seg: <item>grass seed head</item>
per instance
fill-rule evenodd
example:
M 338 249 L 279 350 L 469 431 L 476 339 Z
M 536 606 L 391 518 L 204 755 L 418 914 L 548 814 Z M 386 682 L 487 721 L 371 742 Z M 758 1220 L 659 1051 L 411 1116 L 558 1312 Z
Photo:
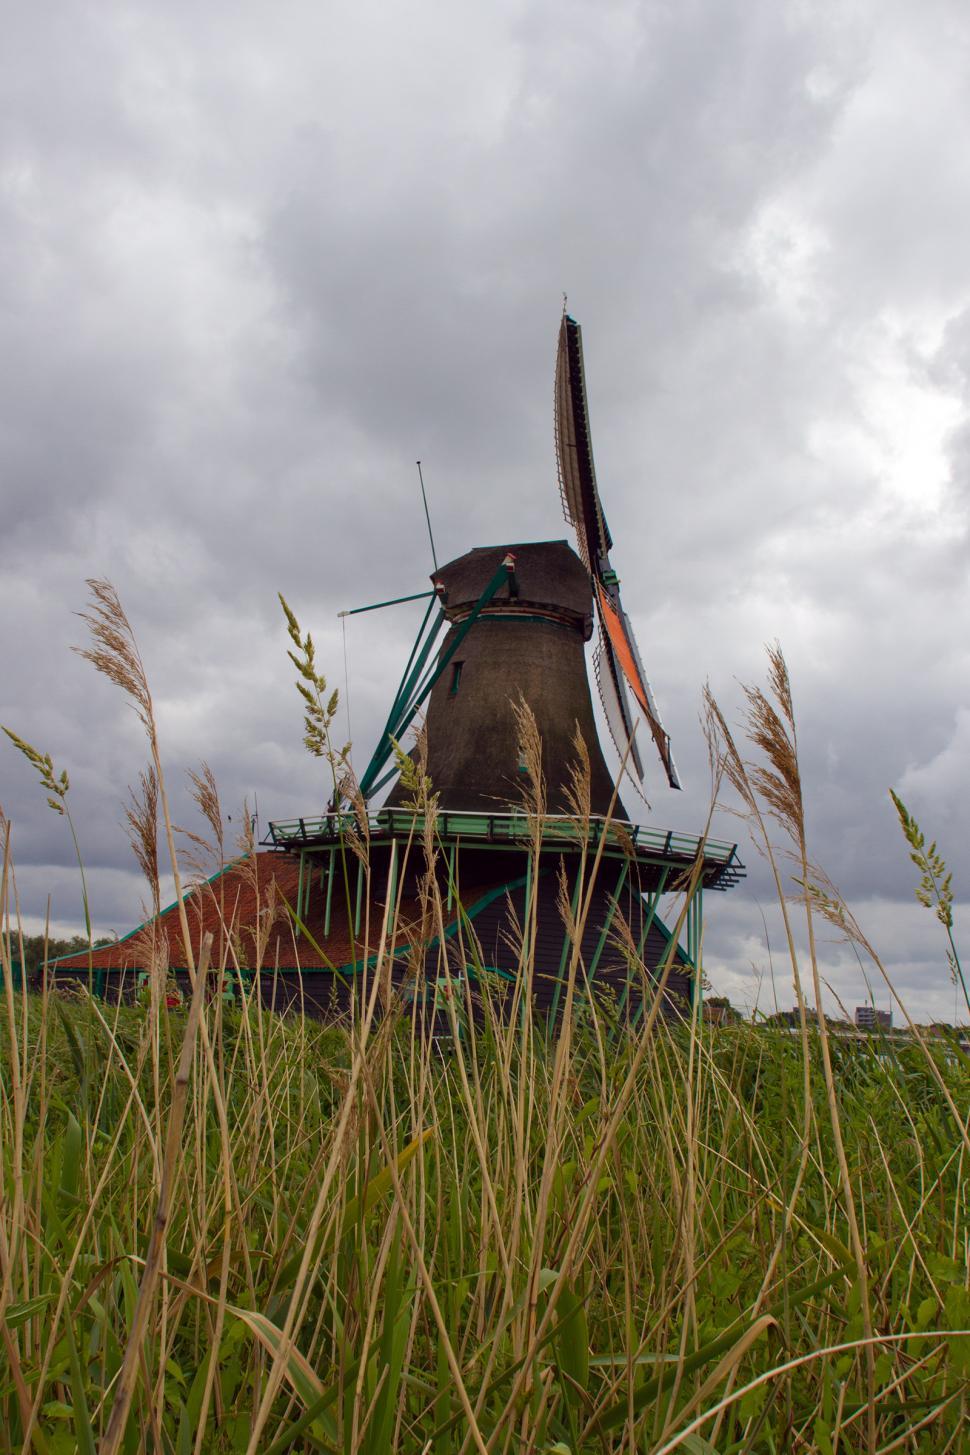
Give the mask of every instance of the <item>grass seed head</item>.
M 73 649 L 125 692 L 150 738 L 154 739 L 154 722 L 151 697 L 145 671 L 130 623 L 122 607 L 117 591 L 108 580 L 90 578 L 87 582 L 93 600 L 88 610 L 78 613 L 90 631 L 92 647 Z
M 904 835 L 910 847 L 910 858 L 920 872 L 921 877 L 915 892 L 918 902 L 928 909 L 933 909 L 944 928 L 953 929 L 953 901 L 952 876 L 939 852 L 935 840 L 926 848 L 925 838 L 917 823 L 897 794 L 890 789 L 890 796 L 896 809 Z
M 189 770 L 187 775 L 190 783 L 190 790 L 192 797 L 211 830 L 220 861 L 224 858 L 224 832 L 223 819 L 217 785 L 211 768 L 207 762 L 203 761 L 198 772 Z
M 132 850 L 151 891 L 154 912 L 157 913 L 160 902 L 160 885 L 157 835 L 158 829 L 158 783 L 154 767 L 150 766 L 147 771 L 140 774 L 138 790 L 129 788 L 129 800 L 124 806 L 125 824 Z
M 10 729 L 4 726 L 2 730 L 15 746 L 34 768 L 38 774 L 43 788 L 47 794 L 48 805 L 58 814 L 65 815 L 65 801 L 70 785 L 66 769 L 56 776 L 50 754 L 43 754 L 37 749 Z
M 588 747 L 577 722 L 574 724 L 573 745 L 575 756 L 568 766 L 565 788 L 565 798 L 570 810 L 580 825 L 588 824 L 591 812 L 591 768 Z

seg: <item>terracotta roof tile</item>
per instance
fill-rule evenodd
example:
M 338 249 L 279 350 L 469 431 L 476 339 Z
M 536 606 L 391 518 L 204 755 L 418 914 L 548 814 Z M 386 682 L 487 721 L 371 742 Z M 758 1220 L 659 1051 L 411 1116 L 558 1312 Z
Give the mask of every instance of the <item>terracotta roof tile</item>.
M 212 963 L 253 968 L 258 963 L 266 969 L 329 968 L 347 965 L 363 951 L 365 904 L 362 909 L 361 933 L 355 946 L 344 894 L 333 893 L 329 934 L 325 934 L 325 897 L 319 886 L 313 889 L 304 923 L 308 934 L 296 934 L 285 905 L 296 907 L 300 870 L 297 858 L 261 851 L 230 866 L 212 880 L 195 886 L 186 897 L 186 910 L 194 956 L 197 962 L 204 932 L 213 934 Z M 93 951 L 94 970 L 129 970 L 141 968 L 150 960 L 155 945 L 171 969 L 186 969 L 186 959 L 177 906 L 173 904 L 118 942 Z M 395 948 L 405 948 L 420 925 L 421 905 L 415 897 L 400 897 Z M 372 905 L 368 952 L 376 953 L 380 939 L 383 904 Z M 87 952 L 58 959 L 54 970 L 87 969 Z M 462 897 L 467 907 L 492 887 L 479 885 Z

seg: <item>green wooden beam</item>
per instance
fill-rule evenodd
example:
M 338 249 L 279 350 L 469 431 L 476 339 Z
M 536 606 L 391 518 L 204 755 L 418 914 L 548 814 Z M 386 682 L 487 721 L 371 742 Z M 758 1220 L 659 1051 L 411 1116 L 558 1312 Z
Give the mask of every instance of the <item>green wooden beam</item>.
M 368 612 L 386 607 L 435 596 L 436 592 L 432 590 L 412 594 L 384 601 L 369 605 L 338 612 L 338 618 L 343 618 L 352 615 Z
M 661 874 L 660 880 L 656 888 L 651 892 L 647 901 L 647 913 L 637 948 L 637 957 L 642 963 L 645 952 L 649 932 L 655 920 L 660 898 L 664 892 L 670 870 L 669 866 L 665 866 Z M 619 1007 L 621 1015 L 624 1013 L 629 1000 L 630 982 L 630 975 L 628 971 L 626 986 Z M 642 1000 L 634 1021 L 642 1009 Z
M 660 897 L 664 893 L 670 870 L 669 866 L 664 866 L 657 886 L 650 894 L 648 901 L 648 913 L 637 948 L 638 958 L 642 959 L 645 952 L 647 937 L 655 919 Z
M 446 619 L 443 611 L 435 620 L 422 644 L 422 640 L 434 604 L 432 600 L 424 619 L 374 753 L 360 782 L 360 789 L 365 798 L 375 791 L 374 782 L 392 752 L 391 738 L 400 738 L 399 720 L 415 691 L 428 657 Z
M 592 983 L 618 906 L 619 897 L 625 884 L 630 866 L 630 860 L 626 859 L 616 886 L 615 894 L 611 898 L 609 910 L 592 960 L 588 972 L 588 979 Z
M 483 609 L 488 605 L 502 585 L 508 581 L 512 569 L 503 563 L 483 592 L 471 613 L 459 626 L 450 644 L 419 684 L 415 685 L 434 640 L 446 618 L 444 612 L 440 614 L 418 656 L 418 660 L 403 682 L 376 750 L 360 782 L 360 791 L 365 798 L 374 793 L 393 776 L 393 769 L 377 781 L 393 750 L 392 739 L 400 740 Z

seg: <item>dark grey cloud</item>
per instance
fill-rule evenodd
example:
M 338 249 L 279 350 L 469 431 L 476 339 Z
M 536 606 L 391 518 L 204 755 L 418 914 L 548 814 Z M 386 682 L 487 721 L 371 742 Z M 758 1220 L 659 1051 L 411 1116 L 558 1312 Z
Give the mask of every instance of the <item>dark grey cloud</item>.
M 965 890 L 970 667 L 966 653 L 970 275 L 965 258 L 968 23 L 961 5 L 652 4 L 333 6 L 275 5 L 32 7 L 12 16 L 0 66 L 0 598 L 5 628 L 0 717 L 67 765 L 99 924 L 122 929 L 141 904 L 120 825 L 120 800 L 146 756 L 136 723 L 115 692 L 74 655 L 86 576 L 108 575 L 122 592 L 152 678 L 179 819 L 190 817 L 180 769 L 208 758 L 235 819 L 246 794 L 265 818 L 313 810 L 327 789 L 305 755 L 276 594 L 281 589 L 310 628 L 334 685 L 344 686 L 341 608 L 421 588 L 430 563 L 413 461 L 423 458 L 441 556 L 487 541 L 563 536 L 550 434 L 553 355 L 561 291 L 583 323 L 597 463 L 626 597 L 689 790 L 678 798 L 652 780 L 654 821 L 699 828 L 706 814 L 707 764 L 697 713 L 705 679 L 735 717 L 743 682 L 763 675 L 762 643 L 780 637 L 793 672 L 813 853 L 871 919 L 916 1006 L 937 1013 L 949 994 L 886 794 L 896 784 L 950 857 Z M 12 748 L 0 757 L 0 802 L 15 823 L 24 911 L 36 921 L 52 888 L 58 922 L 78 921 L 67 838 Z M 348 624 L 352 735 L 365 762 L 417 622 L 411 607 Z M 760 942 L 764 873 L 754 860 L 747 888 L 711 905 L 711 970 L 738 995 Z M 856 988 L 854 961 L 827 952 L 833 985 Z

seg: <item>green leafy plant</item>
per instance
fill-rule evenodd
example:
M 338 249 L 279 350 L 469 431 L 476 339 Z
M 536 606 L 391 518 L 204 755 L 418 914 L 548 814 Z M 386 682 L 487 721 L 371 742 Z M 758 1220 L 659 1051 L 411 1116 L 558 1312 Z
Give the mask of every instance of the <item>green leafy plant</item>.
M 288 649 L 288 656 L 300 675 L 295 686 L 304 704 L 304 743 L 309 753 L 328 762 L 333 770 L 335 789 L 339 772 L 346 768 L 350 744 L 335 750 L 331 738 L 331 729 L 338 709 L 339 695 L 337 688 L 329 693 L 326 679 L 317 667 L 314 642 L 310 633 L 302 634 L 298 620 L 282 594 L 278 594 L 285 618 L 289 637 L 294 649 Z

